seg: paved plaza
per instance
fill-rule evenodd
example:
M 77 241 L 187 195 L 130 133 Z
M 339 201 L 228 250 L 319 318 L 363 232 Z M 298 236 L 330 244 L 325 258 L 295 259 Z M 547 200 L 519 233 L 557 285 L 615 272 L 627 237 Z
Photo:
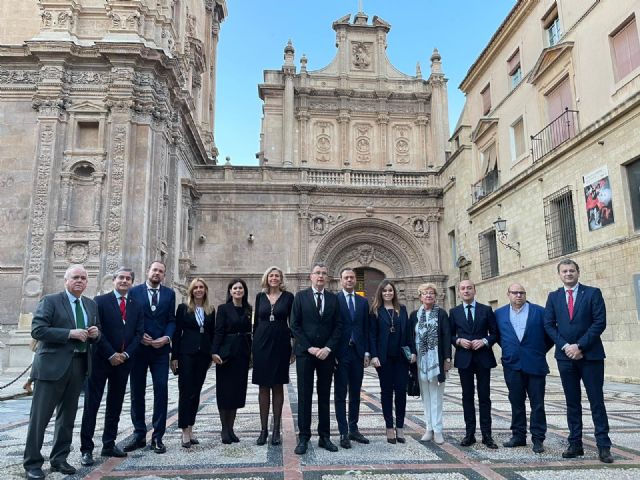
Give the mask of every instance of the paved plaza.
M 247 399 L 247 406 L 239 412 L 235 430 L 241 440 L 239 444 L 223 445 L 220 440 L 220 424 L 216 404 L 215 368 L 211 370 L 203 390 L 201 407 L 194 430 L 201 443 L 187 450 L 180 446 L 180 431 L 177 426 L 177 377 L 170 377 L 168 430 L 164 439 L 168 452 L 161 456 L 148 450 L 138 450 L 124 459 L 105 459 L 99 456 L 101 427 L 104 413 L 104 404 L 99 413 L 96 441 L 96 464 L 90 468 L 81 468 L 75 476 L 66 478 L 111 479 L 131 478 L 285 480 L 403 480 L 525 479 L 532 480 L 552 478 L 571 479 L 640 479 L 640 386 L 608 383 L 605 390 L 615 462 L 612 466 L 598 462 L 588 405 L 585 403 L 585 456 L 577 461 L 561 459 L 567 433 L 563 393 L 557 377 L 548 377 L 546 403 L 549 428 L 544 454 L 533 454 L 531 446 L 509 449 L 500 446 L 510 437 L 510 406 L 500 368 L 494 370 L 492 381 L 493 423 L 494 438 L 501 448 L 491 451 L 479 443 L 467 449 L 457 446 L 464 433 L 460 385 L 455 371 L 446 385 L 444 409 L 445 445 L 419 441 L 424 431 L 420 399 L 409 398 L 406 429 L 408 443 L 391 445 L 386 442 L 377 375 L 373 369 L 367 369 L 363 386 L 360 431 L 372 440 L 370 445 L 353 444 L 352 449 L 330 453 L 317 447 L 317 437 L 313 436 L 308 453 L 302 456 L 294 455 L 297 405 L 294 368 L 291 368 L 292 382 L 285 391 L 285 404 L 283 416 L 283 444 L 279 446 L 256 446 L 255 441 L 259 433 L 259 418 L 256 387 L 250 384 Z M 23 379 L 0 393 L 0 459 L 1 479 L 23 478 L 22 459 L 31 398 L 17 396 Z M 127 394 L 124 414 L 120 423 L 119 445 L 126 443 L 132 431 Z M 78 410 L 73 449 L 68 461 L 80 468 L 79 423 L 83 412 Z M 44 452 L 46 458 L 51 445 L 53 429 L 52 423 L 46 433 Z M 338 444 L 337 425 L 332 418 L 333 441 Z M 63 474 L 53 473 L 46 477 L 55 480 L 65 478 Z M 0 384 L 4 385 L 12 377 L 3 374 Z M 150 384 L 146 404 L 150 406 L 151 390 Z M 45 462 L 45 473 L 49 473 L 49 463 Z M 314 416 L 312 430 L 318 424 Z

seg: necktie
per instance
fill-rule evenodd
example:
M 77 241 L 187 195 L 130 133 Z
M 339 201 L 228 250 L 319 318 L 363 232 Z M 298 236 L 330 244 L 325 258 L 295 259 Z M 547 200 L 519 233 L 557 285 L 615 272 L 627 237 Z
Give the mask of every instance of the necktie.
M 151 301 L 151 305 L 155 307 L 158 303 L 158 289 L 150 289 L 152 293 Z
M 468 324 L 470 328 L 473 328 L 473 323 L 472 308 L 471 304 L 466 306 L 467 310 L 467 318 Z
M 568 307 L 570 322 L 573 318 L 574 310 L 574 308 L 573 289 L 569 289 L 567 290 L 568 298 Z
M 320 292 L 316 292 L 316 301 L 318 313 L 321 314 L 322 310 L 322 296 Z
M 353 299 L 354 294 L 351 292 L 348 296 L 348 306 L 352 322 L 355 318 L 355 310 L 354 297 Z
M 124 324 L 126 321 L 126 300 L 124 296 L 121 296 L 119 306 L 123 322 Z
M 76 325 L 78 329 L 85 329 L 86 325 L 84 315 L 81 304 L 79 299 L 75 299 L 75 309 Z M 76 349 L 79 352 L 86 352 L 87 348 L 85 342 L 78 342 Z

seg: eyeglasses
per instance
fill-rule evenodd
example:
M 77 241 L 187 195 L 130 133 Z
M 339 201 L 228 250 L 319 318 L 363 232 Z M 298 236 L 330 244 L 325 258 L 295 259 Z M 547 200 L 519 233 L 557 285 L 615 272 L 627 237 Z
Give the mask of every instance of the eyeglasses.
M 312 272 L 313 275 L 322 276 L 328 276 L 328 272 L 322 271 L 318 272 Z
M 526 295 L 526 292 L 524 291 L 509 291 L 508 293 L 510 294 L 522 296 Z

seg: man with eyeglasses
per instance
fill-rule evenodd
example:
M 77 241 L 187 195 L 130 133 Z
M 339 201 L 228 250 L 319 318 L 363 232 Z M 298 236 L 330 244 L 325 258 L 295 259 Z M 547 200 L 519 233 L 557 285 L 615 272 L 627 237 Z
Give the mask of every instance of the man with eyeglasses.
M 533 450 L 536 454 L 544 452 L 543 443 L 546 435 L 547 427 L 544 403 L 546 376 L 550 371 L 546 359 L 546 353 L 553 345 L 544 328 L 544 308 L 527 301 L 525 288 L 520 283 L 513 283 L 508 288 L 507 295 L 510 303 L 498 309 L 495 313 L 499 334 L 499 342 L 502 352 L 503 373 L 508 390 L 512 413 L 511 429 L 512 437 L 502 445 L 508 448 L 525 446 L 527 433 L 525 400 L 528 396 L 531 410 L 529 430 L 532 438 Z
M 311 435 L 312 402 L 314 378 L 317 374 L 318 420 L 318 446 L 332 452 L 338 451 L 338 447 L 330 441 L 330 393 L 335 361 L 335 353 L 340 342 L 342 324 L 337 296 L 325 289 L 328 279 L 328 268 L 323 262 L 317 262 L 312 267 L 310 288 L 300 291 L 295 295 L 291 315 L 291 330 L 295 340 L 296 368 L 297 375 L 299 440 L 294 452 L 299 455 L 306 453 Z
M 40 342 L 34 356 L 31 376 L 37 383 L 32 401 L 23 462 L 27 479 L 42 479 L 46 477 L 42 469 L 44 461 L 41 451 L 44 440 L 45 431 L 55 409 L 56 417 L 52 449 L 49 458 L 52 472 L 59 472 L 65 475 L 74 475 L 77 470 L 66 461 L 71 449 L 73 429 L 80 395 L 84 383 L 91 370 L 91 357 L 88 344 L 96 341 L 100 335 L 100 325 L 96 303 L 89 298 L 82 295 L 88 285 L 88 273 L 82 265 L 71 265 L 64 274 L 64 292 L 43 296 L 33 314 L 31 336 Z

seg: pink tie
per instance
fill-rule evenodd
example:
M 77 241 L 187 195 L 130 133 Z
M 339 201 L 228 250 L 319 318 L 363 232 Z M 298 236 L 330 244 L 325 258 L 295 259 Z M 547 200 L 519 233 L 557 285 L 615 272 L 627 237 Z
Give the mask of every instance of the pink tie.
M 568 309 L 569 313 L 570 321 L 573 319 L 574 309 L 573 289 L 569 289 L 567 290 L 568 298 Z

